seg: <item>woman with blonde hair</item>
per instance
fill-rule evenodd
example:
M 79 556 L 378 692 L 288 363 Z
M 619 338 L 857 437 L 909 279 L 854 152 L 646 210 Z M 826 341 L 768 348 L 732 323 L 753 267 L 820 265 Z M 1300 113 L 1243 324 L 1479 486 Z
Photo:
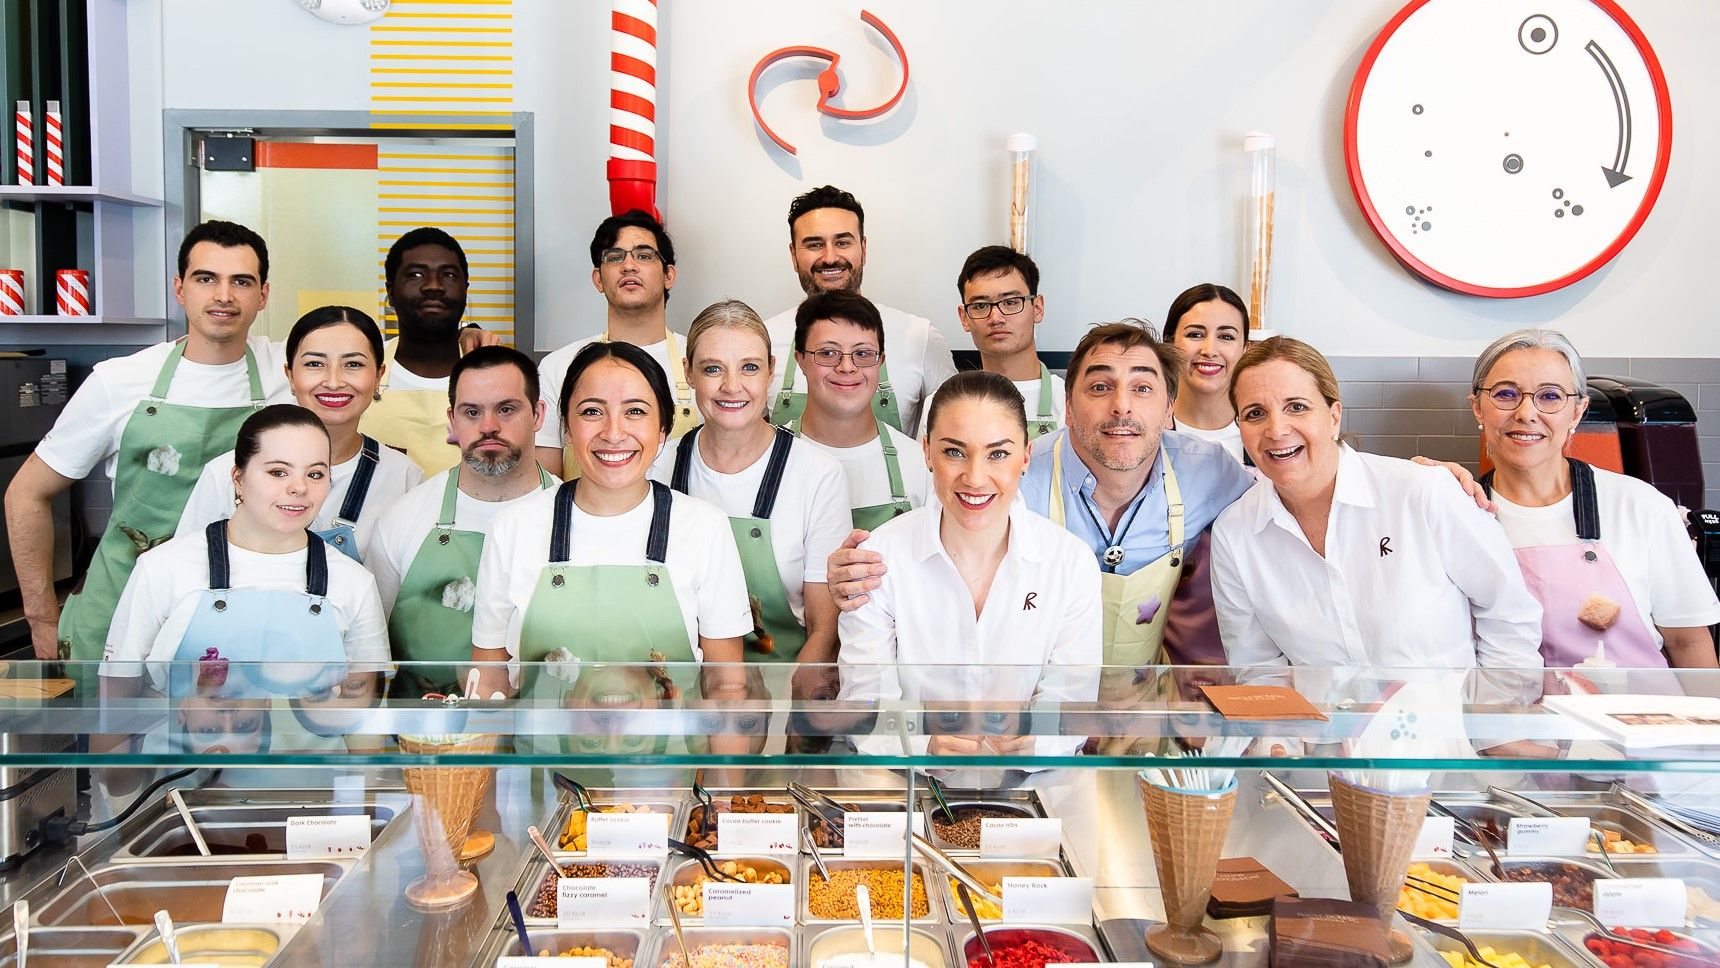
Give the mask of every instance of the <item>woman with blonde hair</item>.
M 1324 356 L 1306 343 L 1280 336 L 1252 345 L 1237 362 L 1230 392 L 1246 450 L 1264 478 L 1224 512 L 1213 526 L 1213 592 L 1228 661 L 1232 666 L 1271 665 L 1397 668 L 1540 667 L 1541 608 L 1526 589 L 1503 530 L 1438 468 L 1359 452 L 1340 442 L 1342 407 L 1337 380 Z
M 685 370 L 703 423 L 663 449 L 651 469 L 651 478 L 717 506 L 727 514 L 741 558 L 756 631 L 746 639 L 747 660 L 828 664 L 837 661 L 836 607 L 824 588 L 826 559 L 851 530 L 845 476 L 837 461 L 767 421 L 773 363 L 768 334 L 757 313 L 742 301 L 728 299 L 709 305 L 693 320 L 686 339 Z M 824 685 L 826 693 L 834 689 L 834 672 L 826 669 Z

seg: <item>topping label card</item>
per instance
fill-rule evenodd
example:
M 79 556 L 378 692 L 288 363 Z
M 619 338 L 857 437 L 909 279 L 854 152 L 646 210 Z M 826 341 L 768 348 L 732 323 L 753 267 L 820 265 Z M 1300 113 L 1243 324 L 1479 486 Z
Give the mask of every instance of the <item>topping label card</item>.
M 1539 817 L 1529 818 L 1517 817 L 1510 820 L 1508 834 L 1508 849 L 1513 855 L 1542 855 L 1581 856 L 1585 854 L 1590 840 L 1590 821 L 1583 817 Z
M 1493 930 L 1539 930 L 1544 928 L 1550 914 L 1553 898 L 1552 885 L 1547 882 L 1515 883 L 1470 883 L 1463 884 L 1459 905 L 1459 928 Z
M 861 812 L 844 813 L 844 843 L 843 852 L 845 857 L 872 859 L 902 857 L 906 852 L 908 815 L 900 812 Z
M 1428 816 L 1424 820 L 1411 856 L 1419 858 L 1435 857 L 1440 858 L 1452 858 L 1455 826 L 1455 818 L 1442 816 Z
M 288 817 L 286 823 L 286 855 L 288 859 L 298 859 L 361 855 L 371 843 L 371 817 L 367 814 L 348 815 Z
M 321 901 L 324 878 L 322 874 L 308 874 L 265 876 L 242 876 L 231 879 L 224 901 L 222 917 L 223 923 L 303 923 L 309 920 Z
M 642 926 L 648 923 L 650 900 L 650 881 L 644 877 L 580 878 L 561 877 L 557 884 L 557 923 L 559 928 L 597 926 Z
M 591 813 L 587 819 L 587 851 L 590 856 L 626 856 L 659 855 L 667 852 L 669 815 L 654 813 Z
M 1610 927 L 1620 926 L 1682 929 L 1685 924 L 1688 897 L 1683 880 L 1670 878 L 1631 878 L 1627 879 L 1599 879 L 1595 880 L 1594 913 L 1599 920 Z
M 705 881 L 702 886 L 704 918 L 707 925 L 742 925 L 747 926 L 794 925 L 794 887 L 788 884 L 747 884 L 727 882 Z
M 722 852 L 732 854 L 778 854 L 795 853 L 798 849 L 798 819 L 796 813 L 776 814 L 756 814 L 720 813 L 717 819 L 718 846 Z
M 1002 881 L 1003 919 L 1007 921 L 1034 921 L 1056 923 L 1086 923 L 1092 921 L 1092 878 L 1044 877 L 1004 877 Z
M 1058 857 L 1060 848 L 1062 827 L 1061 819 L 995 818 L 983 818 L 981 822 L 980 857 Z

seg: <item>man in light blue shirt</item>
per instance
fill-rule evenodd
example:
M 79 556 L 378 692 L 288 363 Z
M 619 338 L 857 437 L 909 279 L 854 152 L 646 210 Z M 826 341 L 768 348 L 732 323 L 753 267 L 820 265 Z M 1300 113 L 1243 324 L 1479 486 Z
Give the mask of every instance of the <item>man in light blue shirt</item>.
M 1133 669 L 1159 662 L 1173 595 L 1183 598 L 1194 608 L 1211 613 L 1210 589 L 1178 587 L 1187 559 L 1218 514 L 1252 485 L 1254 479 L 1220 446 L 1166 430 L 1183 364 L 1177 349 L 1158 340 L 1147 324 L 1133 320 L 1096 326 L 1076 345 L 1066 377 L 1066 429 L 1038 440 L 1020 492 L 1028 508 L 1052 518 L 1088 543 L 1101 566 L 1104 597 L 1105 664 Z M 830 589 L 844 609 L 858 607 L 882 570 L 874 554 L 845 548 L 834 553 L 829 564 Z M 1222 661 L 1222 649 L 1215 640 L 1168 657 L 1172 662 Z

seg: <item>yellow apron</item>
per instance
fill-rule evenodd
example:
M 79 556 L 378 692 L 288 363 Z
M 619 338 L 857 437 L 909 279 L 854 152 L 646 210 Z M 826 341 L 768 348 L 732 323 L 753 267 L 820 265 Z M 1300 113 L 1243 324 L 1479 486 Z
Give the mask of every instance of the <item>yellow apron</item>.
M 675 403 L 674 420 L 669 439 L 679 438 L 702 423 L 702 416 L 695 406 L 690 388 L 685 375 L 685 363 L 679 350 L 674 333 L 666 329 L 665 341 L 669 367 L 668 377 L 674 391 Z M 574 460 L 572 448 L 566 446 L 564 429 L 562 477 L 564 481 L 578 478 L 582 475 L 578 465 Z M 598 342 L 610 342 L 610 337 L 606 331 L 598 337 Z M 565 425 L 565 415 L 558 415 L 557 419 Z
M 397 341 L 390 341 L 384 344 L 383 362 L 386 368 L 378 388 L 380 399 L 370 405 L 361 418 L 360 430 L 383 444 L 402 451 L 420 467 L 427 478 L 460 463 L 459 447 L 447 442 L 450 434 L 447 417 L 449 406 L 446 390 L 389 389 L 389 378 L 394 369 Z
M 1101 699 L 1132 693 L 1136 668 L 1163 663 L 1163 635 L 1169 613 L 1168 604 L 1180 578 L 1184 557 L 1184 507 L 1174 471 L 1167 454 L 1164 461 L 1164 483 L 1168 508 L 1169 549 L 1166 554 L 1125 576 L 1114 573 L 1112 565 L 1101 562 L 1102 574 L 1104 665 L 1123 667 L 1106 670 L 1101 683 Z M 1066 526 L 1060 446 L 1054 454 L 1049 503 L 1049 517 L 1060 526 Z

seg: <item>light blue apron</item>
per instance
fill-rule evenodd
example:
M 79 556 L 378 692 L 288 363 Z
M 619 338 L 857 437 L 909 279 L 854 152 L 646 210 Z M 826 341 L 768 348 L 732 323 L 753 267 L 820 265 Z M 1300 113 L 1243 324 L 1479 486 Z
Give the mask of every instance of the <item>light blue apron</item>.
M 185 697 L 198 694 L 192 666 L 205 666 L 200 660 L 226 660 L 228 666 L 218 692 L 227 699 L 245 696 L 301 696 L 325 689 L 346 676 L 346 651 L 332 604 L 327 601 L 328 571 L 324 542 L 313 540 L 307 543 L 306 587 L 303 592 L 280 589 L 232 588 L 226 518 L 207 526 L 209 588 L 204 591 L 176 652 L 169 696 Z
M 364 507 L 368 490 L 380 459 L 380 446 L 376 440 L 368 436 L 363 436 L 358 462 L 344 498 L 331 527 L 313 532 L 331 546 L 356 562 L 363 563 L 355 529 Z

